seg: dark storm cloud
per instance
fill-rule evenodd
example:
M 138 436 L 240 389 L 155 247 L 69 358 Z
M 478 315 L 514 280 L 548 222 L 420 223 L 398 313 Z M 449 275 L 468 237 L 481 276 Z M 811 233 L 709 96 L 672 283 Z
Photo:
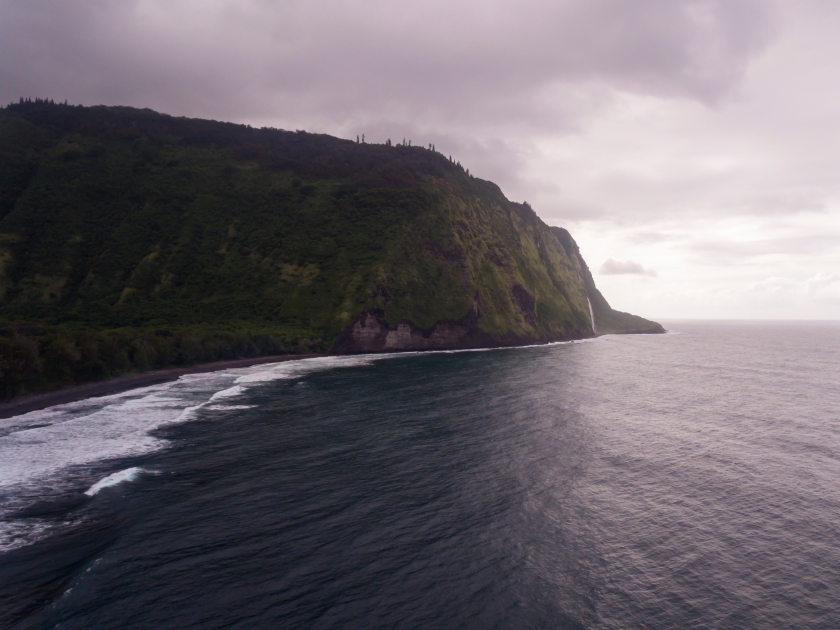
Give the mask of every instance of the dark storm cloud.
M 215 1 L 89 0 L 83 1 L 7 0 L 0 3 L 0 100 L 37 95 L 76 102 L 145 105 L 173 113 L 234 119 L 299 120 L 329 127 L 360 120 L 380 126 L 411 121 L 415 129 L 450 124 L 561 127 L 597 105 L 575 88 L 583 83 L 715 102 L 733 86 L 750 56 L 767 40 L 772 21 L 768 3 L 755 0 L 615 0 L 504 2 L 389 2 Z

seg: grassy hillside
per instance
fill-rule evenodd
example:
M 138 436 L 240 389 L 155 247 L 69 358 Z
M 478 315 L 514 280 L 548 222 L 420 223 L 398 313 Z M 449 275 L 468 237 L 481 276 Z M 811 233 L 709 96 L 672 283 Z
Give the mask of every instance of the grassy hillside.
M 0 394 L 170 365 L 282 352 L 326 350 L 366 312 L 385 328 L 404 322 L 423 334 L 440 322 L 466 322 L 484 345 L 576 338 L 592 334 L 587 297 L 591 298 L 600 332 L 656 329 L 656 324 L 612 311 L 597 291 L 575 245 L 572 249 L 526 205 L 509 202 L 494 184 L 471 177 L 462 167 L 428 148 L 361 144 L 327 136 L 165 116 L 148 110 L 114 107 L 78 107 L 41 102 L 14 104 L 0 111 Z

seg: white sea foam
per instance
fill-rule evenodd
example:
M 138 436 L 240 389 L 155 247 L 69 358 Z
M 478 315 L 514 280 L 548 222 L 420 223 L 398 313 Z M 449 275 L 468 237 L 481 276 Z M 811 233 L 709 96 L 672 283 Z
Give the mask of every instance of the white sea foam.
M 352 356 L 334 356 L 322 357 L 264 365 L 254 368 L 250 368 L 250 372 L 239 377 L 235 382 L 240 385 L 250 385 L 279 380 L 285 380 L 299 378 L 311 373 L 332 369 L 368 365 L 375 361 L 395 356 L 393 355 L 356 355 Z
M 88 496 L 93 496 L 105 488 L 114 486 L 121 483 L 135 481 L 144 470 L 139 467 L 132 467 L 109 475 L 92 486 L 84 493 Z
M 102 462 L 140 456 L 165 447 L 168 441 L 151 434 L 162 426 L 189 421 L 199 416 L 202 410 L 219 411 L 250 408 L 254 405 L 237 405 L 235 399 L 251 388 L 270 381 L 298 378 L 319 371 L 369 364 L 383 356 L 368 356 L 328 357 L 299 360 L 183 376 L 178 381 L 53 407 L 0 421 L 0 551 L 28 544 L 44 536 L 57 525 L 34 519 L 17 519 L 11 515 L 37 501 L 52 499 L 87 488 L 86 494 L 91 495 L 112 484 L 127 481 L 138 469 L 121 470 L 96 482 L 97 476 L 102 474 Z
M 163 443 L 148 432 L 176 418 L 184 406 L 178 398 L 164 395 L 162 391 L 139 399 L 112 402 L 79 414 L 69 410 L 66 419 L 56 420 L 51 424 L 16 431 L 0 438 L 0 490 L 52 477 L 61 470 L 108 459 L 138 455 L 160 447 Z
M 428 350 L 404 352 L 386 355 L 386 357 L 394 358 L 409 355 L 450 354 L 475 353 L 510 351 L 520 350 L 532 348 L 541 348 L 566 345 L 570 345 L 582 343 L 596 342 L 603 339 L 600 337 L 594 337 L 575 340 L 558 341 L 525 345 L 492 347 L 487 348 L 450 349 L 446 350 Z M 375 355 L 380 359 L 384 355 Z
M 30 544 L 47 536 L 53 528 L 49 523 L 37 520 L 30 519 L 28 520 L 16 520 L 0 522 L 0 552 L 9 551 L 16 548 Z
M 20 520 L 10 516 L 36 501 L 53 499 L 68 493 L 85 491 L 90 495 L 112 482 L 127 481 L 131 468 L 117 472 L 96 482 L 96 478 L 102 474 L 102 463 L 146 454 L 167 446 L 167 440 L 151 434 L 162 426 L 190 421 L 200 416 L 201 410 L 220 411 L 250 408 L 254 405 L 237 404 L 236 399 L 249 389 L 272 381 L 296 379 L 313 373 L 341 368 L 369 365 L 376 361 L 405 357 L 406 353 L 321 357 L 183 376 L 178 381 L 58 406 L 0 421 L 0 551 L 31 543 L 52 528 L 34 519 Z
M 234 386 L 226 389 L 215 393 L 211 396 L 209 402 L 222 398 L 226 398 L 235 396 L 240 395 L 246 391 L 246 388 L 238 385 Z

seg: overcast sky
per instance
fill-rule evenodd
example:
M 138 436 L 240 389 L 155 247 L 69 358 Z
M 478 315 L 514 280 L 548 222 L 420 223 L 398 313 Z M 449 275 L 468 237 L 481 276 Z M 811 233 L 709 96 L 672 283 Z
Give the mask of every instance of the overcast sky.
M 368 0 L 322 2 L 318 0 L 0 0 L 0 102 L 38 96 L 77 103 L 134 105 L 168 113 L 327 133 L 351 139 L 363 132 L 372 143 L 407 138 L 451 155 L 477 176 L 497 182 L 510 199 L 529 202 L 548 224 L 566 226 L 577 240 L 601 290 L 614 307 L 653 318 L 840 318 L 840 2 L 816 0 L 427 0 L 423 2 Z

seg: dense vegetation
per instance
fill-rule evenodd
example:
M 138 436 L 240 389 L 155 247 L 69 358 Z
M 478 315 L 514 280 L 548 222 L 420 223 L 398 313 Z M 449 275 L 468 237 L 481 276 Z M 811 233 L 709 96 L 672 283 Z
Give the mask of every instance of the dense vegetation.
M 376 309 L 390 322 L 407 320 L 424 329 L 444 319 L 457 320 L 478 304 L 480 329 L 501 339 L 544 340 L 585 336 L 592 331 L 586 298 L 595 288 L 582 260 L 527 205 L 509 202 L 494 184 L 471 177 L 460 165 L 430 149 L 400 145 L 371 145 L 320 135 L 174 117 L 132 108 L 71 106 L 36 100 L 12 104 L 0 113 L 0 397 L 34 388 L 100 378 L 127 371 L 283 352 L 328 350 L 340 331 L 366 309 Z M 593 303 L 601 332 L 658 328 L 652 322 L 621 319 L 598 294 Z

